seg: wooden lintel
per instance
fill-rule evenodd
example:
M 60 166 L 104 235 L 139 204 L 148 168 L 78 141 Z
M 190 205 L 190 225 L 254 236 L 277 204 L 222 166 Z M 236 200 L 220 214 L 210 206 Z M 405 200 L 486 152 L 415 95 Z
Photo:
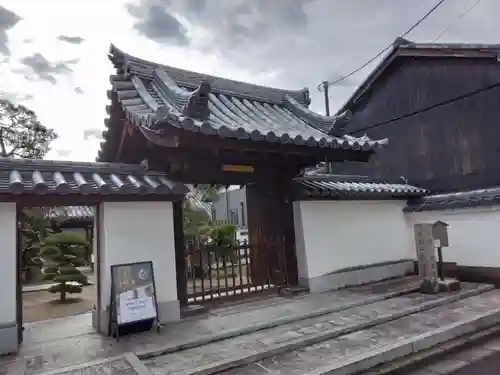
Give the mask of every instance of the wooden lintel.
M 190 149 L 194 147 L 197 149 L 202 149 L 223 150 L 240 152 L 256 152 L 262 154 L 266 153 L 279 154 L 296 155 L 302 157 L 312 155 L 319 155 L 332 161 L 349 160 L 358 160 L 362 157 L 366 157 L 367 151 L 360 151 L 337 149 L 326 147 L 310 147 L 303 145 L 273 143 L 265 141 L 256 141 L 240 139 L 225 138 L 221 138 L 217 136 L 210 136 L 199 133 L 186 132 L 180 129 L 167 128 L 161 137 L 173 136 L 177 136 L 179 148 Z
M 0 202 L 15 202 L 21 206 L 95 206 L 104 202 L 133 202 L 142 201 L 146 202 L 157 201 L 169 201 L 181 199 L 181 197 L 168 197 L 151 195 L 149 196 L 131 196 L 125 195 L 121 196 L 93 195 L 88 196 L 76 195 L 20 195 L 0 194 Z

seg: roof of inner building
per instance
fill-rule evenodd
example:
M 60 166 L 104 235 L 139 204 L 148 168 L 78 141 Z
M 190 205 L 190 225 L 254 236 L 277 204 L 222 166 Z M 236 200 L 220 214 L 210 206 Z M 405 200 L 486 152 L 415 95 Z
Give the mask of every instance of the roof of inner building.
M 116 98 L 129 122 L 139 129 L 149 139 L 154 142 L 165 127 L 172 127 L 192 132 L 229 138 L 287 144 L 294 144 L 299 146 L 340 148 L 352 150 L 371 151 L 387 143 L 387 139 L 373 140 L 366 136 L 353 137 L 343 133 L 350 113 L 346 112 L 337 116 L 329 117 L 311 111 L 308 107 L 310 102 L 308 89 L 293 91 L 260 86 L 188 71 L 137 58 L 123 52 L 112 45 L 109 56 L 117 71 L 116 75 L 111 76 L 112 89 L 108 94 L 110 99 Z M 105 131 L 103 147 L 104 149 L 109 134 Z M 108 127 L 111 121 L 106 121 Z
M 60 161 L 44 160 L 35 160 L 0 158 L 0 194 L 6 196 L 10 195 L 14 196 L 31 195 L 44 196 L 51 195 L 64 196 L 68 195 L 89 196 L 143 196 L 182 197 L 189 191 L 184 184 L 169 180 L 165 173 L 151 172 L 141 165 L 131 165 L 112 163 L 95 163 Z

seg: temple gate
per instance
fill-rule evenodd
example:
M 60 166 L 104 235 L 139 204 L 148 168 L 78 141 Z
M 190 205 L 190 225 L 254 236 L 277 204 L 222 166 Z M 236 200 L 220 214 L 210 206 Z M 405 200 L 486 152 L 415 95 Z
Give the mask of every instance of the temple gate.
M 351 160 L 365 162 L 387 140 L 375 141 L 367 137 L 355 138 L 343 133 L 349 113 L 334 117 L 326 117 L 308 110 L 310 100 L 308 90 L 290 91 L 265 87 L 187 71 L 147 61 L 129 55 L 111 45 L 109 57 L 117 72 L 110 78 L 112 89 L 107 92 L 111 103 L 106 109 L 110 117 L 104 121 L 107 127 L 98 157 L 99 161 L 137 164 L 141 163 L 151 170 L 165 172 L 171 179 L 188 184 L 246 185 L 247 189 L 247 202 L 250 260 L 251 283 L 254 288 L 266 284 L 274 288 L 297 283 L 297 271 L 291 190 L 293 178 L 303 175 L 306 168 L 314 166 L 323 161 L 338 161 Z M 187 271 L 186 249 L 182 233 L 182 204 L 175 204 L 178 295 L 183 305 L 190 301 L 185 275 Z M 202 277 L 201 284 L 211 283 Z

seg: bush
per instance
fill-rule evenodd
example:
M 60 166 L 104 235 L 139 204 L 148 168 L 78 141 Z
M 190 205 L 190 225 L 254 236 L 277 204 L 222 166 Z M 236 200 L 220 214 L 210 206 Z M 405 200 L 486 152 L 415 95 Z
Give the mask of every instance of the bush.
M 212 228 L 210 232 L 211 244 L 217 247 L 230 247 L 235 245 L 236 241 L 236 226 L 232 224 L 220 224 L 222 225 L 217 225 Z

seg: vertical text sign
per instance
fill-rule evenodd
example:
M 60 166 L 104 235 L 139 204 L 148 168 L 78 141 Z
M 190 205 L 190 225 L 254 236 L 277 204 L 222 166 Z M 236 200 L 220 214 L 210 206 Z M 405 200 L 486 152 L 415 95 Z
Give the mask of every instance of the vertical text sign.
M 434 243 L 433 232 L 431 223 L 422 223 L 420 224 L 415 224 L 414 228 L 418 265 L 419 275 L 424 278 L 438 278 L 437 266 Z

